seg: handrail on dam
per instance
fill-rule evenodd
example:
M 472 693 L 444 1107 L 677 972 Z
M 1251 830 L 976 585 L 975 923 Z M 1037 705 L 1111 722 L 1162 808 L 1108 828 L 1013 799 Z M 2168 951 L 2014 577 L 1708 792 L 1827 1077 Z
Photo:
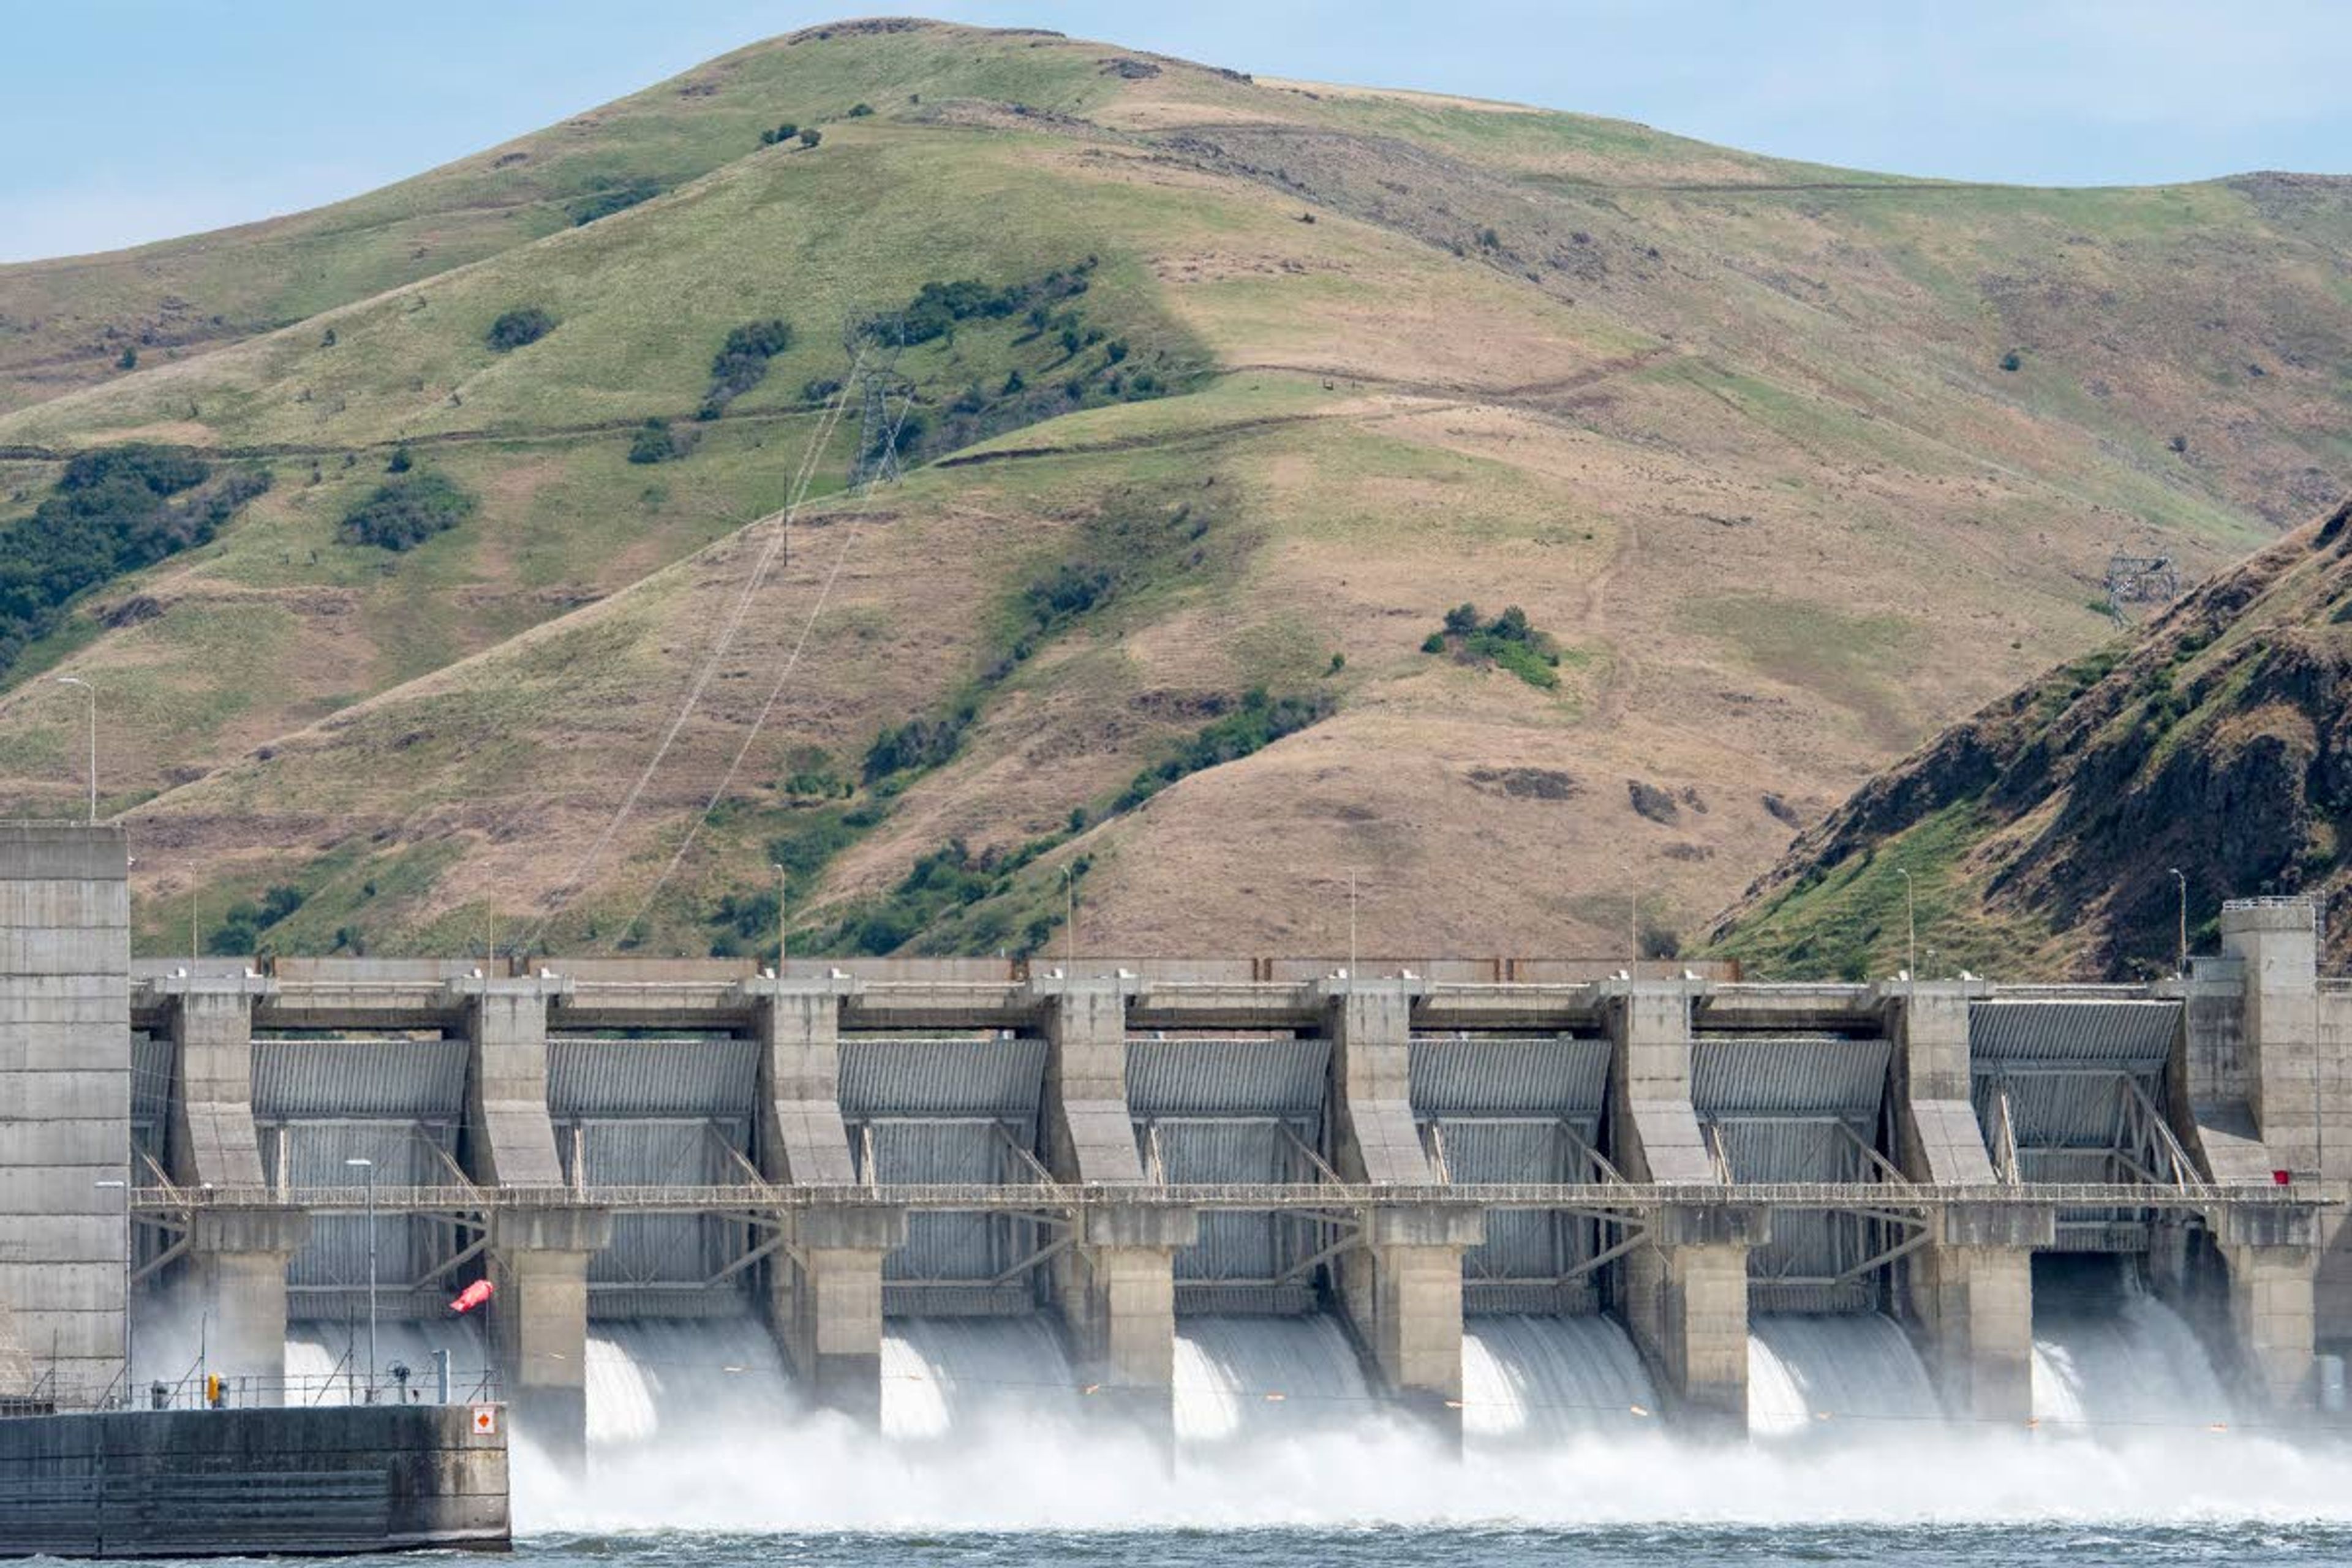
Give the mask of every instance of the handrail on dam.
M 735 1214 L 880 1206 L 938 1212 L 1019 1212 L 1134 1206 L 1239 1211 L 1356 1209 L 1405 1205 L 1452 1208 L 1642 1211 L 1730 1205 L 1805 1209 L 1927 1211 L 1962 1206 L 2063 1206 L 2203 1211 L 2223 1206 L 2307 1210 L 2338 1205 L 2336 1201 L 2287 1187 L 2191 1188 L 2131 1184 L 1915 1184 L 1890 1183 L 1710 1184 L 1461 1184 L 1400 1185 L 1335 1183 L 1249 1184 L 957 1184 L 845 1185 L 625 1185 L 574 1187 L 375 1186 L 372 1202 L 380 1214 L 526 1208 L 589 1208 L 653 1214 Z M 363 1213 L 371 1200 L 364 1187 L 142 1188 L 133 1205 L 142 1213 L 163 1215 L 247 1208 L 297 1208 L 311 1212 Z

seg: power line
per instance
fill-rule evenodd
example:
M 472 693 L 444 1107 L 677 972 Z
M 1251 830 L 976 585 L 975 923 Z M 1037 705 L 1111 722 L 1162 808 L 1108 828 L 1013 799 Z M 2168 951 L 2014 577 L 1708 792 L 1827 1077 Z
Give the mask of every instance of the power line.
M 732 643 L 753 600 L 788 541 L 790 526 L 805 497 L 820 456 L 840 419 L 846 402 L 845 386 L 827 405 L 803 454 L 786 508 L 772 515 L 779 524 L 736 599 L 729 617 L 688 689 L 678 710 L 629 791 L 567 879 L 550 895 L 549 908 L 521 945 L 526 952 L 535 948 L 548 928 L 586 884 L 592 869 L 633 810 L 672 747 Z
M 868 468 L 859 483 L 840 548 L 807 617 L 766 699 L 714 791 L 624 930 L 634 930 L 646 918 L 664 887 L 678 868 L 732 785 L 791 678 L 849 557 L 881 469 Z M 911 403 L 911 398 L 900 401 L 896 415 L 877 429 L 877 438 L 893 452 Z M 897 474 L 895 458 L 888 473 Z M 783 961 L 780 939 L 779 966 Z

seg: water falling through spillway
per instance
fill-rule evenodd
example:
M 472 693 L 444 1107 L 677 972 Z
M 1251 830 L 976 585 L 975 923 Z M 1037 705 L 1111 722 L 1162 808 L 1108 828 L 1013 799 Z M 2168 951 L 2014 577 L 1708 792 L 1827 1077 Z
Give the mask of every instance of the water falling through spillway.
M 1601 1316 L 1551 1317 L 1510 1315 L 1473 1317 L 1465 1321 L 1463 1424 L 1465 1441 L 1478 1446 L 1555 1443 L 1583 1435 L 1655 1426 L 1658 1403 L 1654 1386 L 1628 1334 L 1615 1321 Z
M 1053 1322 L 1034 1315 L 994 1317 L 891 1319 L 886 1325 L 881 1352 L 882 1432 L 887 1439 L 933 1441 L 1008 1419 L 1064 1421 L 1076 1415 L 1078 1397 L 1068 1357 Z
M 1782 1437 L 1813 1432 L 1885 1439 L 1904 1430 L 1927 1430 L 1941 1419 L 1941 1408 L 1923 1363 L 1903 1330 L 1891 1319 L 1876 1313 L 1761 1314 L 1751 1319 L 1748 1343 L 1748 1431 L 1757 1437 Z
M 2231 1420 L 2231 1405 L 2201 1342 L 2181 1315 L 2144 1289 L 2133 1261 L 2126 1257 L 2036 1258 L 2032 1401 L 2037 1420 L 2058 1427 L 2131 1428 L 2200 1427 Z
M 1370 1420 L 1376 1409 L 1361 1364 L 1343 1328 L 1327 1314 L 1297 1317 L 1189 1316 L 1177 1320 L 1173 1386 L 1176 1436 L 1181 1444 L 1202 1444 L 1294 1432 L 1313 1425 Z
M 375 1383 L 379 1390 L 397 1392 L 396 1369 L 407 1369 L 407 1385 L 419 1399 L 432 1399 L 436 1391 L 433 1352 L 448 1352 L 453 1398 L 462 1400 L 497 1392 L 498 1384 L 488 1352 L 476 1322 L 451 1319 L 404 1320 L 383 1319 L 375 1332 Z M 286 1404 L 339 1405 L 362 1403 L 369 1382 L 369 1334 L 366 1323 L 310 1322 L 290 1324 L 285 1351 Z M 379 1397 L 388 1402 L 395 1392 L 381 1392 Z
M 748 1316 L 703 1319 L 596 1321 L 589 1325 L 585 1370 L 587 1438 L 593 1449 L 652 1443 L 666 1431 L 757 1428 L 782 1420 L 800 1406 L 787 1381 L 780 1354 L 765 1325 Z

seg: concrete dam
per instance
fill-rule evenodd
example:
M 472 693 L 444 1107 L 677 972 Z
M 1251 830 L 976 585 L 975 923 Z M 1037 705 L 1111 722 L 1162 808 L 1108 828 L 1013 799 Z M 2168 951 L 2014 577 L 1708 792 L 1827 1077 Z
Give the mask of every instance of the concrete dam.
M 1129 1423 L 1181 1449 L 1391 1418 L 1477 1452 L 1658 1428 L 1784 1440 L 1941 1424 L 2054 1427 L 2302 1424 L 2326 1405 L 2327 1351 L 2352 1338 L 2352 1273 L 2339 1242 L 2352 1141 L 2339 1090 L 2352 986 L 2316 974 L 2315 910 L 2293 900 L 2233 902 L 2187 976 L 2131 987 L 1899 977 L 1874 984 L 1749 984 L 1725 966 L 1486 960 L 788 961 L 778 973 L 735 961 L 131 960 L 121 938 L 75 925 L 74 879 L 121 879 L 119 833 L 47 828 L 43 854 L 2 867 L 0 1282 L 20 1346 L 15 1395 L 95 1403 L 216 1374 L 236 1405 L 411 1398 L 444 1356 L 457 1396 L 504 1397 L 522 1436 L 561 1455 L 638 1446 L 721 1406 L 793 1421 L 835 1412 L 917 1445 L 1049 1415 Z M 460 1318 L 452 1297 L 486 1279 L 488 1305 Z

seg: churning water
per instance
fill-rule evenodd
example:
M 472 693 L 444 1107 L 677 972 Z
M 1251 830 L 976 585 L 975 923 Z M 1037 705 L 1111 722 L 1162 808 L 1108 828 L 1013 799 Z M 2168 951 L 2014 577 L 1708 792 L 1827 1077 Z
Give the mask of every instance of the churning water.
M 1885 1318 L 1757 1318 L 1750 1355 L 1759 1431 L 1808 1430 L 1808 1443 L 1687 1444 L 1633 1407 L 1657 1408 L 1630 1343 L 1609 1319 L 1475 1318 L 1466 1326 L 1464 1459 L 1372 1398 L 1349 1336 L 1332 1319 L 1185 1318 L 1180 1326 L 1177 1449 L 1076 1419 L 1065 1347 L 1042 1320 L 891 1321 L 885 1360 L 885 1431 L 799 1407 L 757 1323 L 596 1324 L 589 1359 L 592 1457 L 585 1478 L 566 1477 L 521 1446 L 513 1456 L 519 1553 L 532 1568 L 898 1568 L 908 1562 L 992 1567 L 1340 1563 L 1411 1568 L 1900 1563 L 1931 1568 L 2023 1564 L 2352 1563 L 2352 1454 L 2203 1420 L 2217 1385 L 2192 1333 L 2152 1299 L 2119 1291 L 2111 1321 L 2062 1313 L 2042 1325 L 2036 1394 L 2054 1414 L 2038 1432 L 1954 1426 L 1918 1417 L 1927 1383 L 1901 1328 Z M 289 1348 L 289 1364 L 322 1371 L 350 1349 L 341 1328 Z M 2078 1409 L 2095 1436 L 2060 1424 Z

